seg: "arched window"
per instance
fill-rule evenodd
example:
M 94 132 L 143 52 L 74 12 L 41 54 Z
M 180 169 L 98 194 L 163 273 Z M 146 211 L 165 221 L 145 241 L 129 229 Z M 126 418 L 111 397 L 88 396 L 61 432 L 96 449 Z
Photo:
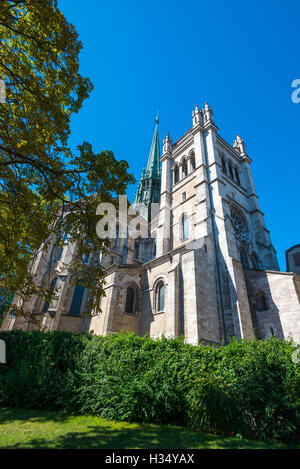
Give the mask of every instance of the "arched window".
M 134 245 L 134 258 L 136 259 L 140 259 L 141 242 L 140 238 L 139 238 L 135 240 Z
M 184 159 L 182 165 L 182 176 L 184 177 L 188 174 L 187 161 L 188 160 Z
M 259 260 L 257 254 L 255 253 L 253 253 L 251 257 L 252 257 L 252 266 L 254 270 L 258 270 L 260 268 L 259 264 Z
M 248 256 L 244 248 L 242 248 L 240 252 L 241 260 L 242 264 L 244 269 L 249 269 L 249 265 Z
M 222 172 L 227 175 L 227 171 L 225 159 L 224 157 L 221 157 L 222 168 Z
M 232 165 L 231 167 L 231 164 L 228 165 L 229 171 L 229 175 L 233 180 L 234 178 Z
M 192 152 L 190 157 L 191 169 L 194 170 L 195 170 L 195 156 L 194 152 Z
M 132 314 L 132 315 L 136 314 L 137 310 L 138 298 L 137 291 L 136 289 L 132 287 L 128 287 L 127 290 L 126 295 L 125 312 L 128 314 Z
M 128 248 L 126 244 L 123 245 L 122 253 L 121 264 L 126 264 L 127 262 Z
M 237 183 L 240 185 L 240 179 L 238 170 L 235 168 L 235 175 Z
M 178 165 L 176 165 L 174 171 L 174 183 L 176 184 L 179 180 L 179 169 Z
M 154 239 L 153 237 L 152 252 L 152 257 L 155 258 L 156 256 L 157 240 L 156 236 Z
M 77 315 L 79 316 L 81 314 L 81 310 L 84 293 L 85 289 L 83 285 L 77 284 L 76 283 L 74 290 L 72 301 L 69 313 L 73 315 Z
M 181 235 L 182 241 L 188 240 L 189 238 L 189 220 L 187 214 L 183 214 L 182 218 L 181 219 Z
M 165 286 L 163 282 L 160 282 L 157 287 L 157 293 L 156 291 L 157 299 L 157 311 L 159 312 L 164 311 L 165 297 Z
M 85 289 L 83 285 L 79 285 L 79 283 L 78 282 L 75 286 L 71 305 L 69 313 L 78 316 L 80 316 L 84 291 Z
M 51 293 L 55 293 L 54 292 L 56 285 L 57 281 L 57 277 L 55 277 L 51 282 L 49 289 Z M 48 311 L 50 304 L 49 300 L 48 302 L 47 300 L 44 304 L 42 311 L 44 313 Z
M 256 300 L 255 302 L 257 311 L 265 311 L 268 309 L 268 305 L 265 293 L 262 291 L 260 291 L 256 293 Z

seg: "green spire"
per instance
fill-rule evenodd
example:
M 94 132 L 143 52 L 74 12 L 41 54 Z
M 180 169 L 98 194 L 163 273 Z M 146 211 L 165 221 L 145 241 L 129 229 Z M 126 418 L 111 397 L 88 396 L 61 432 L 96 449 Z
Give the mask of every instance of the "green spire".
M 147 177 L 160 177 L 161 173 L 160 164 L 160 153 L 159 140 L 158 127 L 159 121 L 158 114 L 155 120 L 156 124 L 156 125 L 154 133 L 148 161 L 146 173 Z
M 161 173 L 160 152 L 159 139 L 158 128 L 159 120 L 157 115 L 155 122 L 156 124 L 150 151 L 146 170 L 146 172 L 144 168 L 143 170 L 136 193 L 134 199 L 134 205 L 143 204 L 150 208 L 151 203 L 160 203 L 160 191 Z
M 134 203 L 138 203 L 140 197 L 142 192 L 142 184 L 145 174 L 145 166 L 144 166 L 142 171 L 140 179 L 137 190 L 134 197 Z

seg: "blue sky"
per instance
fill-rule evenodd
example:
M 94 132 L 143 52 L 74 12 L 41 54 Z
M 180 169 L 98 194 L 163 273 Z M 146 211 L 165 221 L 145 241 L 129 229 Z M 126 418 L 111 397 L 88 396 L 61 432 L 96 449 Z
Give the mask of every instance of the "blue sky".
M 84 46 L 80 56 L 80 69 L 82 74 L 90 77 L 94 85 L 94 91 L 78 114 L 72 118 L 70 145 L 74 147 L 85 140 L 92 143 L 95 151 L 112 150 L 118 159 L 127 159 L 135 176 L 139 178 L 143 166 L 147 160 L 154 129 L 154 119 L 158 108 L 160 119 L 160 141 L 168 130 L 174 141 L 182 136 L 192 124 L 192 110 L 196 104 L 202 107 L 206 101 L 212 106 L 216 122 L 223 137 L 232 144 L 237 132 L 244 138 L 248 154 L 253 159 L 252 172 L 261 207 L 279 259 L 281 269 L 285 270 L 284 250 L 300 242 L 300 219 L 299 215 L 300 175 L 299 137 L 300 133 L 300 105 L 292 102 L 292 80 L 300 78 L 299 43 L 299 27 L 300 3 L 295 1 L 213 1 L 141 0 L 137 1 L 59 0 L 57 4 L 68 20 L 74 24 Z M 135 187 L 129 187 L 129 198 L 133 197 Z

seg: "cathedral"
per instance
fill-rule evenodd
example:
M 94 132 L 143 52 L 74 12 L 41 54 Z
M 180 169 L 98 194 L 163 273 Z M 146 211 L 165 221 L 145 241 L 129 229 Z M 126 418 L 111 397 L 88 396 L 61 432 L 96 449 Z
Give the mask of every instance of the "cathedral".
M 244 141 L 238 134 L 232 145 L 220 135 L 211 107 L 207 104 L 201 109 L 196 106 L 192 113 L 192 125 L 180 139 L 173 143 L 169 133 L 163 140 L 162 153 L 160 148 L 157 119 L 148 161 L 140 179 L 132 207 L 142 215 L 147 225 L 148 236 L 136 238 L 116 236 L 111 242 L 109 254 L 103 255 L 101 261 L 105 269 L 105 295 L 101 300 L 101 311 L 90 318 L 82 314 L 88 293 L 80 284 L 73 286 L 63 266 L 71 252 L 67 237 L 63 250 L 55 261 L 47 250 L 40 253 L 34 265 L 34 272 L 42 282 L 47 272 L 50 287 L 57 292 L 55 301 L 44 305 L 38 297 L 31 298 L 30 309 L 39 318 L 45 332 L 60 329 L 78 332 L 85 331 L 100 335 L 130 330 L 141 336 L 146 334 L 153 338 L 161 336 L 177 337 L 183 336 L 187 342 L 194 344 L 201 342 L 215 344 L 228 343 L 231 337 L 262 340 L 271 335 L 286 339 L 300 340 L 300 277 L 293 272 L 280 272 L 274 246 L 261 211 L 251 173 L 251 159 L 246 150 Z M 16 318 L 8 314 L 3 321 L 2 330 L 22 329 L 27 330 L 35 327 L 20 316 Z M 18 301 L 17 294 L 13 301 Z

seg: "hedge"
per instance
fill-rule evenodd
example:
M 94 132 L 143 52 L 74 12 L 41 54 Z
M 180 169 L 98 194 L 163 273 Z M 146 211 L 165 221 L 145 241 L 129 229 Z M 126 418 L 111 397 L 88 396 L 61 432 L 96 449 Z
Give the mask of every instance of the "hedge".
M 155 340 L 145 337 L 139 337 L 131 333 L 112 334 L 104 337 L 60 331 L 50 333 L 13 331 L 0 333 L 0 338 L 6 342 L 7 364 L 0 364 L 0 406 L 61 410 L 78 413 L 93 414 L 116 420 L 182 425 L 208 432 L 232 435 L 236 434 L 259 439 L 277 439 L 285 441 L 300 441 L 300 364 L 293 363 L 291 356 L 294 349 L 292 343 L 274 338 L 263 341 L 233 341 L 224 347 L 214 347 L 207 345 L 194 346 L 184 343 L 183 339 L 171 339 L 163 338 Z

